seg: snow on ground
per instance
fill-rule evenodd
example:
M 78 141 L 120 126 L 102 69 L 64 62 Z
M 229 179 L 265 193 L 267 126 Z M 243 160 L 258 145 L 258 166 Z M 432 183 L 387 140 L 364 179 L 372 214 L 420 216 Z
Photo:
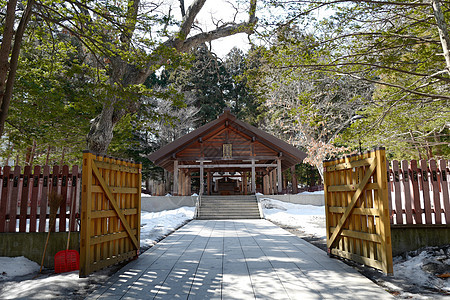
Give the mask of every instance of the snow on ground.
M 265 218 L 278 224 L 293 228 L 300 229 L 303 231 L 316 237 L 326 238 L 324 206 L 303 205 L 284 202 L 272 199 L 265 198 L 261 198 L 260 201 L 262 205 Z
M 177 209 L 159 212 L 141 212 L 141 234 L 140 247 L 148 247 L 153 245 L 159 241 L 163 237 L 177 228 L 183 224 L 187 221 L 193 219 L 194 215 L 195 209 L 194 207 L 182 207 Z
M 94 277 L 82 278 L 78 278 L 78 271 L 60 274 L 54 274 L 48 271 L 34 278 L 38 274 L 40 267 L 38 264 L 29 260 L 24 257 L 11 258 L 7 257 L 0 257 L 0 299 L 84 299 L 91 290 L 93 284 L 100 283 L 109 277 L 100 271 Z M 141 211 L 141 247 L 146 248 L 150 247 L 187 221 L 193 219 L 195 207 L 181 207 L 181 208 L 153 213 Z M 98 281 L 93 283 L 92 280 Z
M 25 275 L 39 271 L 40 267 L 37 263 L 29 260 L 22 256 L 20 257 L 16 257 L 12 258 L 8 257 L 0 257 L 0 282 L 9 279 L 7 278 L 12 278 Z

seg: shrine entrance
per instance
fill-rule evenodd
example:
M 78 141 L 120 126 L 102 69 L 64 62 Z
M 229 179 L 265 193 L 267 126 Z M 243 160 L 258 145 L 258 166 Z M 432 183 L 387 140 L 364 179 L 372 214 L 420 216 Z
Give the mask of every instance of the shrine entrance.
M 200 195 L 241 195 L 254 194 L 258 192 L 266 194 L 280 194 L 286 192 L 286 179 L 283 175 L 283 171 L 289 168 L 293 168 L 305 158 L 306 154 L 293 146 L 253 126 L 239 120 L 227 108 L 219 118 L 195 130 L 149 155 L 149 159 L 173 174 L 172 195 L 186 196 L 197 190 Z M 294 177 L 292 181 L 295 187 L 292 192 L 296 193 L 296 181 Z

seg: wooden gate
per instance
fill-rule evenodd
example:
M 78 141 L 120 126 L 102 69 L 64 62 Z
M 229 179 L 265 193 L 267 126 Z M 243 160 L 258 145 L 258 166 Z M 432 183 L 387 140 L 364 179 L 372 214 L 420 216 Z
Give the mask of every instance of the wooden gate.
M 327 234 L 327 246 L 329 254 L 346 258 L 381 270 L 386 273 L 393 273 L 392 252 L 389 213 L 386 159 L 384 148 L 378 148 L 373 151 L 329 161 L 324 161 L 324 186 Z
M 82 183 L 81 223 L 80 250 L 80 277 L 84 277 L 95 271 L 116 263 L 139 256 L 140 236 L 141 186 L 141 165 L 113 158 L 98 156 L 88 152 L 83 152 Z

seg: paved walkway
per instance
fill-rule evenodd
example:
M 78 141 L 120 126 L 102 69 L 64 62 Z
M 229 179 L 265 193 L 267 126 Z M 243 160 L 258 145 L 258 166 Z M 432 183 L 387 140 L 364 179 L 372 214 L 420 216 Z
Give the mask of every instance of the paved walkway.
M 109 282 L 92 294 L 89 299 L 103 298 L 108 299 L 274 299 L 334 299 L 338 298 L 353 299 L 391 299 L 391 295 L 350 267 L 336 259 L 330 259 L 325 252 L 265 220 L 233 220 L 207 221 L 194 220 L 141 255 L 138 260 L 132 261 L 110 279 Z

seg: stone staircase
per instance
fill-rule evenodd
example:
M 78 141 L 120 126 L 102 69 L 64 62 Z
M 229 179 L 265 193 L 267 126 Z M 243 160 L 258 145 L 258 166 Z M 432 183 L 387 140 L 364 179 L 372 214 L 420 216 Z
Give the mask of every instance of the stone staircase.
M 211 219 L 261 219 L 261 215 L 256 196 L 254 195 L 232 195 L 228 196 L 201 196 L 201 204 L 198 210 L 197 219 L 204 219 L 202 220 Z

